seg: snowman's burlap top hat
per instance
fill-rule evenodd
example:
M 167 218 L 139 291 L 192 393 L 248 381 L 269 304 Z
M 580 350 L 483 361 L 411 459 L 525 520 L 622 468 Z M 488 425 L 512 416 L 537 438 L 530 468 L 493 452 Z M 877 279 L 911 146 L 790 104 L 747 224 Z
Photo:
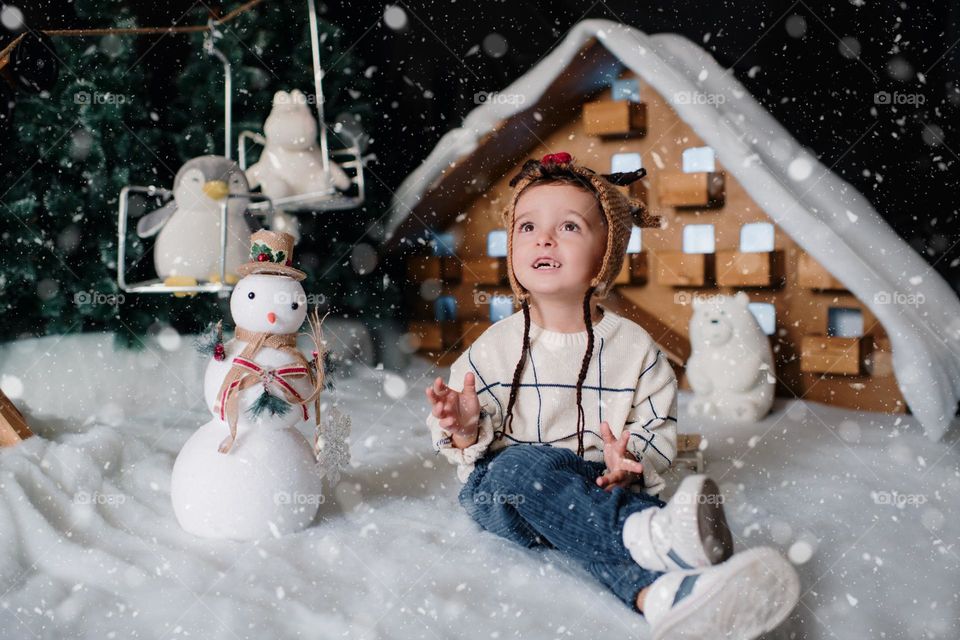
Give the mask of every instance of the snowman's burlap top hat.
M 607 224 L 607 238 L 606 249 L 601 268 L 590 283 L 596 297 L 603 298 L 608 294 L 621 268 L 633 225 L 644 227 L 660 227 L 660 219 L 649 215 L 643 203 L 627 196 L 616 186 L 624 186 L 643 178 L 647 174 L 644 169 L 626 173 L 598 174 L 587 167 L 577 164 L 569 153 L 561 152 L 543 156 L 540 160 L 531 159 L 526 161 L 520 171 L 508 184 L 515 189 L 511 201 L 503 214 L 508 240 L 507 266 L 509 281 L 518 302 L 527 300 L 530 294 L 520 283 L 515 276 L 512 263 L 513 245 L 513 229 L 517 202 L 525 189 L 537 183 L 560 182 L 579 185 L 596 195 L 601 212 Z
M 306 273 L 292 267 L 292 255 L 294 243 L 294 237 L 288 233 L 265 230 L 259 230 L 251 235 L 250 261 L 239 266 L 236 270 L 241 277 L 253 274 L 267 274 L 287 276 L 299 281 L 305 279 Z

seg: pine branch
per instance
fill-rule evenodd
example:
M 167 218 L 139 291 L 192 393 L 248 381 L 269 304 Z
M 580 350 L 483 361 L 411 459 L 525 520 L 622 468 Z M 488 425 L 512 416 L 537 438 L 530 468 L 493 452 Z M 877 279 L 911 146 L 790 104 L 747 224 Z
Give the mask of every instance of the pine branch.
M 249 408 L 248 413 L 254 418 L 258 418 L 264 412 L 268 410 L 271 416 L 284 415 L 291 409 L 291 404 L 285 400 L 271 394 L 265 390 Z

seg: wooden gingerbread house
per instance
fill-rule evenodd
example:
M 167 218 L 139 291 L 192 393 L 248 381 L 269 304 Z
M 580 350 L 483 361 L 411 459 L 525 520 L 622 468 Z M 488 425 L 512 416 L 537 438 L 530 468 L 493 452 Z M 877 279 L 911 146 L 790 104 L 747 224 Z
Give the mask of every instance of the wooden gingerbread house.
M 8 397 L 0 390 L 0 447 L 5 447 L 12 446 L 19 443 L 33 435 L 23 415 Z
M 406 262 L 411 335 L 424 355 L 449 363 L 492 322 L 514 311 L 506 276 L 506 232 L 499 217 L 512 192 L 506 183 L 526 158 L 559 151 L 570 151 L 580 162 L 602 172 L 647 168 L 647 179 L 630 187 L 664 223 L 662 229 L 635 229 L 617 286 L 604 304 L 646 327 L 681 374 L 690 351 L 688 328 L 694 296 L 744 291 L 775 352 L 778 394 L 869 411 L 902 412 L 911 407 L 932 437 L 941 436 L 954 413 L 960 392 L 960 354 L 957 327 L 960 303 L 944 281 L 884 223 L 862 196 L 815 160 L 705 51 L 676 35 L 649 36 L 629 27 L 605 21 L 586 21 L 574 28 L 561 45 L 531 71 L 469 114 L 462 127 L 447 134 L 426 160 L 399 189 L 388 228 L 387 255 Z M 954 335 L 937 336 L 936 322 L 954 326 Z

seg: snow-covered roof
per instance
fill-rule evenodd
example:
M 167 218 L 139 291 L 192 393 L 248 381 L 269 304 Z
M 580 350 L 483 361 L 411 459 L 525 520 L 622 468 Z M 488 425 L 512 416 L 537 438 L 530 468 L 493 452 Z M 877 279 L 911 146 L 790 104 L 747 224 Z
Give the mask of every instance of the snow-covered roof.
M 730 70 L 722 69 L 708 52 L 676 34 L 648 35 L 632 27 L 605 20 L 586 20 L 576 25 L 559 45 L 538 64 L 500 93 L 525 99 L 485 102 L 469 113 L 461 126 L 445 134 L 424 162 L 410 174 L 397 191 L 386 233 L 391 237 L 429 189 L 456 161 L 468 155 L 503 121 L 535 104 L 585 45 L 593 38 L 661 95 L 706 144 L 713 148 L 725 170 L 732 174 L 767 215 L 804 250 L 829 269 L 880 320 L 892 342 L 894 372 L 903 396 L 931 439 L 939 440 L 950 426 L 960 397 L 960 300 L 939 274 L 896 234 L 857 190 L 808 153 L 738 82 Z

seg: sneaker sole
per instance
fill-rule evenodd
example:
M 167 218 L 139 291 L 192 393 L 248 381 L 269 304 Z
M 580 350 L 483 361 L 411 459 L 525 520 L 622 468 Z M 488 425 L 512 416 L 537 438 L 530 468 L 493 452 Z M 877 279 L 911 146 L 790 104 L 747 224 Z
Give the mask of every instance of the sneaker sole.
M 722 563 L 732 557 L 734 550 L 733 538 L 725 517 L 721 494 L 718 486 L 714 480 L 707 478 L 703 483 L 698 494 L 708 499 L 700 501 L 697 514 L 700 537 L 704 544 L 704 554 L 711 565 Z
M 653 640 L 715 640 L 719 637 L 727 637 L 739 640 L 752 640 L 780 625 L 789 615 L 799 601 L 799 580 L 792 566 L 771 548 L 754 548 L 738 554 L 726 563 L 726 579 L 718 581 L 708 589 L 695 595 L 691 595 L 668 614 L 654 629 Z

